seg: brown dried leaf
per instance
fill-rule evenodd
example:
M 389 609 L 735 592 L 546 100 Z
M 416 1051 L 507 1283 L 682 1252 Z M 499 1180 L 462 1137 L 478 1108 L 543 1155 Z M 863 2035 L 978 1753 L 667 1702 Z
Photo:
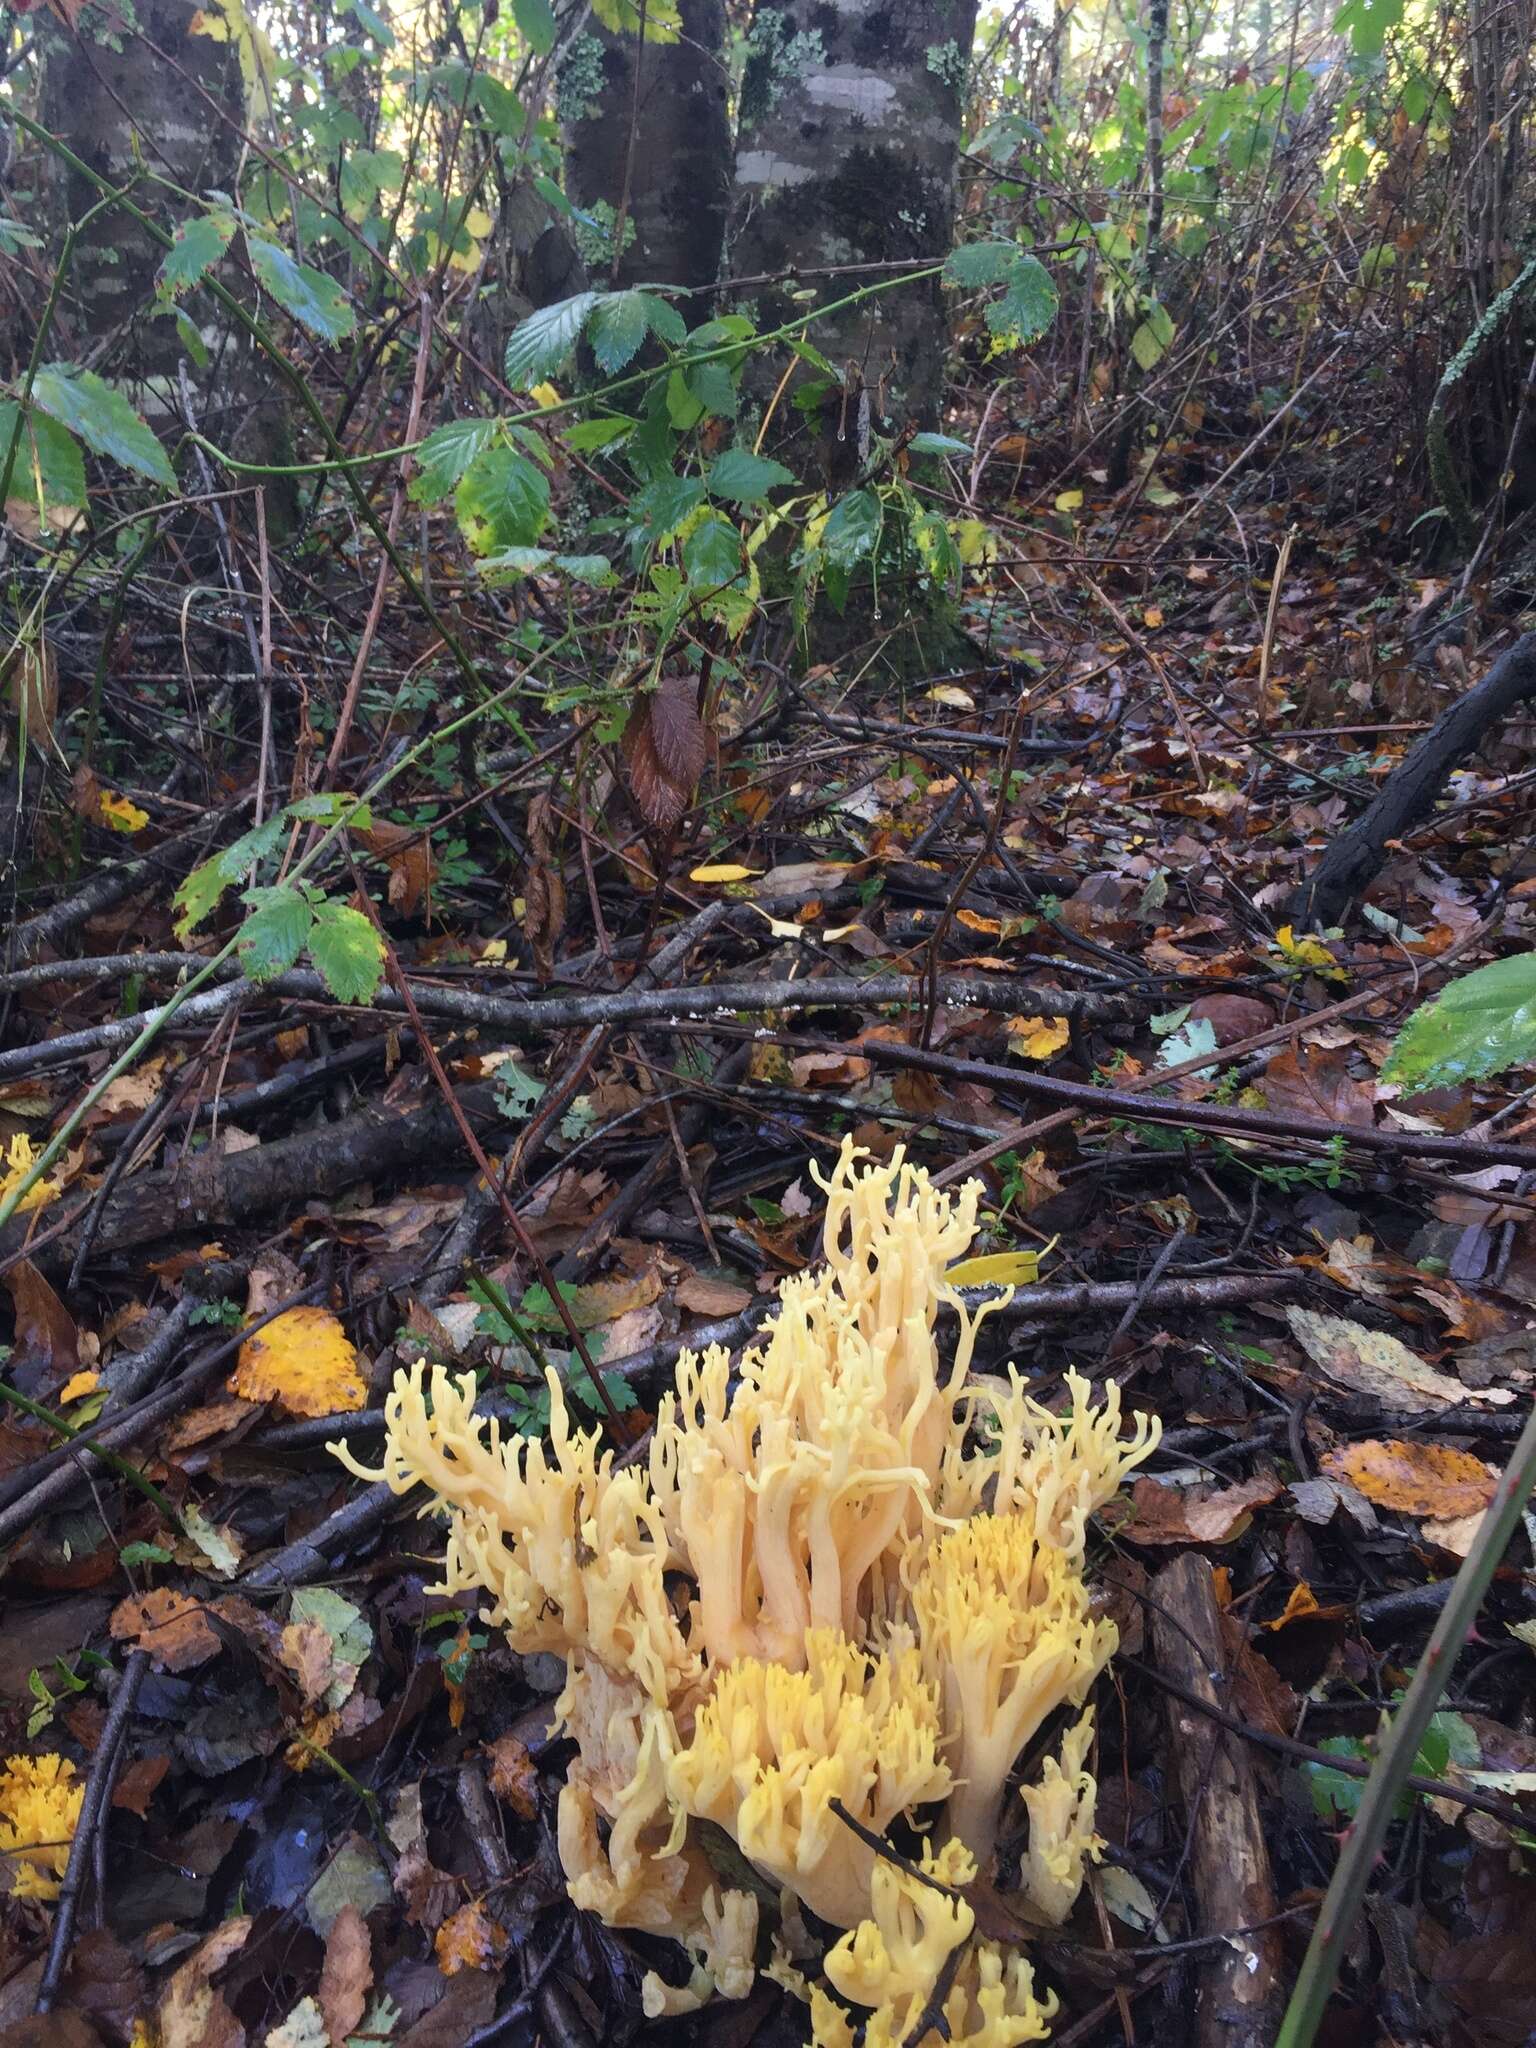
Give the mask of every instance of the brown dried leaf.
M 1268 1111 L 1278 1115 L 1297 1115 L 1326 1121 L 1339 1126 L 1371 1127 L 1375 1121 L 1375 1090 L 1373 1081 L 1356 1080 L 1348 1073 L 1349 1048 L 1286 1047 L 1267 1064 L 1261 1086 Z
M 1332 1451 L 1321 1461 L 1325 1472 L 1348 1481 L 1377 1505 L 1399 1512 L 1448 1520 L 1481 1513 L 1493 1499 L 1497 1486 L 1497 1472 L 1469 1452 L 1445 1446 L 1402 1440 L 1367 1440 Z
M 553 949 L 564 928 L 566 913 L 566 894 L 563 880 L 557 870 L 537 860 L 528 868 L 524 882 L 524 903 L 523 928 L 532 950 L 539 980 L 545 983 L 554 977 Z
M 1120 1532 L 1127 1540 L 1146 1545 L 1182 1543 L 1217 1544 L 1233 1541 L 1247 1530 L 1253 1509 L 1276 1499 L 1284 1489 L 1277 1479 L 1258 1477 L 1221 1489 L 1203 1485 L 1180 1489 L 1145 1478 L 1136 1482 L 1132 1490 L 1136 1518 Z
M 317 1998 L 333 2048 L 342 2048 L 363 2017 L 373 1974 L 370 1936 L 365 1920 L 354 1902 L 342 1905 L 327 1938 L 324 1962 Z
M 176 1969 L 161 1999 L 158 2016 L 160 2048 L 244 2048 L 246 2032 L 212 1984 L 212 1978 L 230 1962 L 247 1941 L 253 1922 L 248 1916 L 227 1920 Z
M 156 1662 L 175 1673 L 197 1666 L 218 1652 L 221 1642 L 207 1619 L 201 1601 L 167 1587 L 126 1597 L 111 1614 L 110 1631 L 114 1640 L 127 1640 L 148 1651 Z
M 29 1260 L 22 1259 L 4 1274 L 2 1283 L 12 1300 L 15 1320 L 13 1368 L 23 1366 L 46 1376 L 49 1381 L 66 1379 L 81 1368 L 80 1338 L 76 1323 L 41 1271 Z
M 171 1760 L 168 1754 L 160 1753 L 138 1758 L 122 1772 L 113 1789 L 112 1804 L 115 1808 L 132 1812 L 142 1819 L 146 1817 L 151 1798 L 169 1770 Z
M 721 1318 L 740 1313 L 751 1305 L 753 1297 L 749 1289 L 735 1282 L 716 1276 L 691 1272 L 677 1286 L 675 1297 L 678 1305 L 710 1318 Z
M 434 865 L 429 836 L 424 830 L 381 820 L 369 830 L 356 834 L 368 850 L 384 860 L 388 869 L 387 897 L 391 906 L 407 917 L 413 915 L 428 898 L 434 876 Z
M 1473 1393 L 1449 1377 L 1434 1370 L 1390 1333 L 1372 1330 L 1348 1319 L 1291 1306 L 1285 1312 L 1292 1331 L 1312 1359 L 1338 1383 L 1399 1408 L 1407 1405 L 1427 1410 L 1473 1398 L 1489 1405 L 1504 1405 L 1516 1398 L 1509 1389 L 1494 1389 Z
M 655 691 L 637 699 L 625 728 L 620 748 L 632 796 L 646 822 L 659 832 L 673 829 L 685 815 L 708 755 L 705 733 L 697 710 L 697 685 L 691 678 L 665 677 Z

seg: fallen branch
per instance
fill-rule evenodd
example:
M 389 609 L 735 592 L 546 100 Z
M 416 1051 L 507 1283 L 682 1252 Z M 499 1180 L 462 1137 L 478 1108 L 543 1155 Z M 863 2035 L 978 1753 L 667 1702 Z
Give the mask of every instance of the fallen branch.
M 779 1010 L 797 1012 L 820 1007 L 920 1009 L 925 983 L 905 976 L 809 976 L 791 981 L 730 980 L 684 988 L 632 988 L 613 993 L 518 999 L 411 982 L 411 996 L 422 1012 L 521 1039 L 579 1026 L 669 1023 Z M 0 1082 L 117 1049 L 172 1013 L 180 1027 L 212 1023 L 235 1004 L 260 996 L 313 1000 L 338 1008 L 318 973 L 296 969 L 258 987 L 243 978 L 186 998 L 173 1011 L 166 1006 L 0 1054 Z M 1137 1013 L 1124 994 L 1045 989 L 1005 976 L 946 977 L 939 985 L 945 1006 L 995 1010 L 1014 1015 L 1065 1016 L 1084 1023 L 1125 1024 Z M 373 1013 L 405 1014 L 407 1004 L 394 989 L 381 989 L 370 1008 Z
M 1536 634 L 1527 633 L 1506 650 L 1473 689 L 1453 702 L 1391 774 L 1364 813 L 1331 843 L 1314 872 L 1291 897 L 1287 912 L 1294 925 L 1336 926 L 1381 869 L 1390 843 L 1427 820 L 1448 777 L 1501 721 L 1536 694 Z
M 981 1081 L 999 1090 L 1059 1103 L 1096 1119 L 1112 1118 L 1244 1138 L 1294 1139 L 1323 1146 L 1342 1139 L 1348 1146 L 1389 1156 L 1452 1160 L 1465 1167 L 1508 1163 L 1536 1173 L 1536 1151 L 1528 1147 L 1366 1127 L 1336 1125 L 1318 1117 L 1287 1117 L 1211 1104 L 1159 1100 L 873 1039 L 863 1039 L 857 1049 L 859 1057 L 933 1073 L 955 1081 Z M 820 1041 L 796 1040 L 796 1050 L 847 1052 L 849 1048 Z

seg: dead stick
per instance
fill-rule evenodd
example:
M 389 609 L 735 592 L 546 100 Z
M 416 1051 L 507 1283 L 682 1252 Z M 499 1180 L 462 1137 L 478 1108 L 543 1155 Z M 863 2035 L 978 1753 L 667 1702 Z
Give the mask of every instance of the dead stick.
M 1202 1933 L 1221 1930 L 1238 1923 L 1256 1926 L 1275 1915 L 1276 1901 L 1250 1758 L 1242 1748 L 1223 1739 L 1209 1717 L 1199 1716 L 1188 1705 L 1187 1694 L 1217 1703 L 1212 1673 L 1223 1669 L 1220 1622 L 1211 1569 L 1204 1557 L 1187 1554 L 1165 1567 L 1153 1581 L 1152 1631 L 1158 1661 L 1182 1688 L 1170 1697 L 1171 1764 L 1189 1813 L 1191 1878 Z M 1269 2048 L 1282 2006 L 1281 1947 L 1278 1929 L 1270 1926 L 1218 1950 L 1201 1965 L 1194 2048 Z

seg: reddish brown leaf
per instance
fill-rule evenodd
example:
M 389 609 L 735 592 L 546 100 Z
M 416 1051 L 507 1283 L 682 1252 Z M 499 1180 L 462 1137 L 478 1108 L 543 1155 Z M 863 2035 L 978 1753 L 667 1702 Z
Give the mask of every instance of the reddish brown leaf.
M 1375 1122 L 1375 1091 L 1373 1082 L 1350 1077 L 1348 1048 L 1286 1047 L 1267 1064 L 1261 1085 L 1267 1109 L 1274 1114 L 1317 1118 L 1341 1126 L 1369 1127 Z
M 3 1284 L 11 1297 L 15 1318 L 15 1357 L 12 1367 L 37 1374 L 50 1383 L 63 1380 L 81 1368 L 79 1334 L 74 1320 L 41 1271 L 29 1260 L 23 1259 L 3 1275 Z
M 1222 1489 L 1203 1485 L 1180 1489 L 1143 1478 L 1131 1488 L 1136 1518 L 1119 1533 L 1127 1540 L 1145 1545 L 1183 1543 L 1214 1544 L 1232 1541 L 1247 1529 L 1253 1509 L 1276 1499 L 1283 1490 L 1279 1480 L 1257 1477 Z
M 707 741 L 698 708 L 698 684 L 693 677 L 663 677 L 650 697 L 650 729 L 656 756 L 663 773 L 678 786 L 690 791 L 703 773 L 707 758 Z
M 196 1667 L 218 1652 L 221 1644 L 198 1600 L 166 1587 L 124 1599 L 112 1614 L 110 1628 L 114 1640 L 130 1640 L 149 1652 L 157 1663 L 173 1673 Z
M 356 2029 L 364 2013 L 373 1976 L 370 1934 L 362 1915 L 355 1903 L 348 1902 L 341 1907 L 327 1937 L 325 1957 L 317 1998 L 333 2048 L 340 2048 Z
M 150 1800 L 170 1768 L 170 1756 L 162 1753 L 139 1757 L 123 1771 L 113 1789 L 112 1803 L 115 1808 L 133 1812 L 141 1819 L 146 1817 Z
M 491 1761 L 490 1782 L 492 1792 L 522 1818 L 530 1821 L 537 1815 L 537 1773 L 526 1745 L 514 1734 L 506 1733 L 488 1746 Z

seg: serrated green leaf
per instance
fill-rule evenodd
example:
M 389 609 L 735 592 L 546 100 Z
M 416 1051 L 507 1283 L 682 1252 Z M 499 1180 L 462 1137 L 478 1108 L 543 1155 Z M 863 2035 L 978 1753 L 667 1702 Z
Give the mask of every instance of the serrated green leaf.
M 417 470 L 408 487 L 408 497 L 415 503 L 436 504 L 453 490 L 472 461 L 493 442 L 499 423 L 493 419 L 466 419 L 449 422 L 433 430 L 426 438 L 417 452 Z
M 550 482 L 542 470 L 526 456 L 511 447 L 499 446 L 484 450 L 474 458 L 460 480 L 455 495 L 455 512 L 467 543 L 476 555 L 498 554 L 512 547 L 531 547 L 537 543 L 549 516 Z
M 325 273 L 296 259 L 280 245 L 264 237 L 246 235 L 253 272 L 262 286 L 298 323 L 327 343 L 337 343 L 353 333 L 356 315 L 340 286 Z
M 975 288 L 1003 283 L 1020 254 L 1018 245 L 1012 242 L 995 240 L 961 245 L 951 251 L 944 264 L 943 278 L 946 283 L 962 288 Z
M 1043 265 L 1034 256 L 1016 256 L 1005 278 L 1006 289 L 1001 299 L 987 306 L 985 316 L 987 327 L 994 336 L 1022 345 L 1033 341 L 1047 330 L 1055 316 L 1059 301 L 1054 283 Z
M 290 819 L 329 825 L 346 822 L 351 829 L 362 831 L 372 829 L 372 806 L 343 791 L 325 791 L 310 794 L 294 800 L 286 806 L 286 816 Z
M 552 572 L 565 575 L 575 581 L 601 586 L 613 582 L 614 574 L 609 558 L 600 554 L 579 555 L 559 553 L 547 548 L 513 547 L 476 563 L 477 573 L 487 582 L 509 581 L 525 576 Z
M 70 432 L 45 414 L 28 410 L 19 439 L 9 488 L 9 496 L 36 505 L 40 495 L 43 508 L 71 509 L 85 506 L 86 484 L 82 451 Z M 0 400 L 0 467 L 12 442 L 19 408 L 14 400 Z
M 535 311 L 515 328 L 506 345 L 505 362 L 506 379 L 516 387 L 526 390 L 552 376 L 569 359 L 587 319 L 603 294 L 587 291 Z
M 878 497 L 872 490 L 862 489 L 846 494 L 834 506 L 822 531 L 821 547 L 829 563 L 840 569 L 848 569 L 873 552 L 878 542 L 883 519 L 882 507 Z
M 770 489 L 795 482 L 793 473 L 782 464 L 743 448 L 724 450 L 713 462 L 708 473 L 707 486 L 710 495 L 730 502 L 746 505 L 764 502 Z
M 554 48 L 558 34 L 555 16 L 548 0 L 513 0 L 512 10 L 517 26 L 535 54 L 545 56 Z
M 175 489 L 176 476 L 162 446 L 146 423 L 122 395 L 92 371 L 57 363 L 43 366 L 35 375 L 32 393 L 33 406 L 78 437 L 92 451 L 170 489 Z
M 739 409 L 739 394 L 731 374 L 724 362 L 714 362 L 699 365 L 688 371 L 686 380 L 689 393 L 702 404 L 704 411 L 712 416 L 735 419 Z
M 688 329 L 681 312 L 667 300 L 654 291 L 643 292 L 646 303 L 650 331 L 665 344 L 675 347 L 683 345 L 687 339 Z
M 194 869 L 175 889 L 173 901 L 176 912 L 176 932 L 183 940 L 211 913 L 227 891 L 246 879 L 263 859 L 275 853 L 285 832 L 285 816 L 279 811 L 259 826 L 253 828 Z
M 630 506 L 630 518 L 647 538 L 658 545 L 663 544 L 704 500 L 704 485 L 696 479 L 667 476 L 645 487 L 632 498 Z
M 566 429 L 564 439 L 568 448 L 575 452 L 591 452 L 611 445 L 632 433 L 638 422 L 621 416 L 608 416 L 578 423 Z
M 709 514 L 689 533 L 683 547 L 684 567 L 690 584 L 707 589 L 719 589 L 729 585 L 740 575 L 743 564 L 741 537 L 734 525 L 719 514 Z
M 169 1564 L 172 1560 L 172 1553 L 161 1545 L 137 1540 L 122 1546 L 118 1554 L 118 1562 L 125 1567 L 150 1564 Z
M 371 921 L 351 905 L 325 899 L 315 909 L 309 939 L 309 955 L 335 1001 L 360 1005 L 371 1002 L 382 980 L 384 964 L 383 942 Z
M 314 914 L 311 904 L 299 888 L 288 882 L 252 891 L 247 899 L 254 907 L 239 933 L 238 952 L 242 967 L 250 980 L 261 983 L 289 970 L 296 963 L 310 935 Z
M 629 365 L 646 339 L 650 325 L 647 296 L 637 289 L 601 295 L 588 323 L 587 337 L 598 365 L 607 374 L 616 375 Z
M 1536 953 L 1525 953 L 1491 964 L 1457 980 L 1409 1017 L 1380 1073 L 1383 1081 L 1397 1086 L 1410 1095 L 1483 1078 L 1536 1057 Z
M 674 368 L 667 379 L 665 394 L 667 416 L 672 427 L 682 434 L 691 430 L 705 414 L 706 408 L 704 401 L 690 386 L 690 382 L 681 368 Z
M 166 253 L 157 273 L 157 290 L 162 298 L 174 299 L 199 281 L 221 259 L 233 236 L 236 224 L 232 215 L 221 209 L 192 216 L 174 230 L 171 249 Z

